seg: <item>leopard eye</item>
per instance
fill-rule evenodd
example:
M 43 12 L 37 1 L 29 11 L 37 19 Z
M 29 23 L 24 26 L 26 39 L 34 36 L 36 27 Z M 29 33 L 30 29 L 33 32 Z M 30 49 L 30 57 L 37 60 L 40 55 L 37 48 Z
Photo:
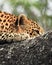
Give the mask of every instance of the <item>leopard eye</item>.
M 32 31 L 35 31 L 38 35 L 39 33 L 39 31 L 37 30 L 32 29 Z
M 39 31 L 38 30 L 34 30 L 38 33 L 39 35 Z
M 24 25 L 23 19 L 24 21 L 23 17 L 24 16 L 20 17 L 19 24 L 20 25 Z

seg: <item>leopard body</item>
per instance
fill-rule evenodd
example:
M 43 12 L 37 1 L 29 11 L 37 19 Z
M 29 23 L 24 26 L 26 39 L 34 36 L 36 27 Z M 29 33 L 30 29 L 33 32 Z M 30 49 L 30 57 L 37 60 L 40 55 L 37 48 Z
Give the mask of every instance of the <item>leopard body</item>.
M 5 40 L 3 39 L 9 40 L 13 39 L 14 41 L 14 39 L 18 41 L 23 40 L 29 38 L 29 39 L 32 38 L 36 37 L 40 35 L 44 34 L 44 32 L 43 28 L 34 21 L 31 20 L 27 18 L 24 14 L 20 14 L 19 16 L 12 15 L 12 14 L 0 11 L 0 40 Z

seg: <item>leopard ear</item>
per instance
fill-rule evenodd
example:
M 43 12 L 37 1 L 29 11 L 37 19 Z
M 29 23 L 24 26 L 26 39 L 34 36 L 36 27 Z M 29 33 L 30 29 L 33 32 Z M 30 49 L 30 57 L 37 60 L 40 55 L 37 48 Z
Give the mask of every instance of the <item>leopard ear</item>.
M 15 23 L 16 26 L 19 25 L 18 18 L 17 19 Z
M 27 19 L 26 15 L 24 14 L 20 14 L 18 17 L 19 20 L 21 17 L 25 19 Z
M 24 20 L 28 19 L 27 18 L 24 14 L 20 14 L 18 18 L 19 24 L 20 25 L 24 25 Z

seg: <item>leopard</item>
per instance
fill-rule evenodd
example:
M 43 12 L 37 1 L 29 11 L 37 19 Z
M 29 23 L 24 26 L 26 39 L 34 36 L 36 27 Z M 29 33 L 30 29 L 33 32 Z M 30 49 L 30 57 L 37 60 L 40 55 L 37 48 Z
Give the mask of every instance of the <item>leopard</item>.
M 17 16 L 13 14 L 8 13 L 6 12 L 0 11 L 0 40 L 5 40 L 9 41 L 13 40 L 14 42 L 14 40 L 19 41 L 29 39 L 35 38 L 39 36 L 44 34 L 44 30 L 37 22 L 32 20 L 33 19 L 29 19 L 26 15 L 25 17 L 25 14 L 20 14 Z

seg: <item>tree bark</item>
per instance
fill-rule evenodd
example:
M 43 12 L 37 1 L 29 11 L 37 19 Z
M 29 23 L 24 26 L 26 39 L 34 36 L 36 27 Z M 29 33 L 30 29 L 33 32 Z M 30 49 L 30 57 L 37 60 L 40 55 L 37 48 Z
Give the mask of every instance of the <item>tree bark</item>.
M 0 41 L 0 65 L 51 65 L 52 63 L 52 32 L 48 32 L 42 36 L 40 36 L 30 40 L 26 40 L 17 42 L 9 42 L 9 43 L 5 41 Z M 1 43 L 2 42 L 4 43 Z

